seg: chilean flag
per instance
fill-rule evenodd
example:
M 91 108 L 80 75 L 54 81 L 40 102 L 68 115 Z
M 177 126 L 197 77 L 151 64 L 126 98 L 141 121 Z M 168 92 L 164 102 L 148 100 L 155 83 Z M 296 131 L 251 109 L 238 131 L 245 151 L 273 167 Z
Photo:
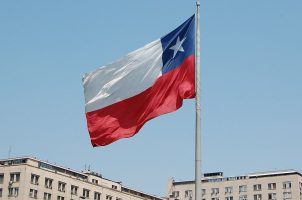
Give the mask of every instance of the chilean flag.
M 130 53 L 119 60 L 107 65 L 101 67 L 92 72 L 86 74 L 83 79 L 83 83 L 85 99 L 85 106 L 88 129 L 90 134 L 91 141 L 93 146 L 104 146 L 122 138 L 128 138 L 136 134 L 146 122 L 158 116 L 175 111 L 182 106 L 183 99 L 195 98 L 195 16 L 193 15 L 181 25 L 170 33 L 159 39 L 150 43 L 143 47 Z

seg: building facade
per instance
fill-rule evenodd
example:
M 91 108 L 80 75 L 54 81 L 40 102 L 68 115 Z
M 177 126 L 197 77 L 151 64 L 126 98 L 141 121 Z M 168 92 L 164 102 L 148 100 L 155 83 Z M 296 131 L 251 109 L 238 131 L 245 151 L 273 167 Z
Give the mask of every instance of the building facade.
M 117 182 L 104 178 L 99 174 L 89 171 L 83 172 L 79 172 L 43 161 L 37 159 L 32 157 L 25 157 L 21 158 L 9 159 L 0 160 L 0 200 L 30 200 L 34 199 L 43 200 L 78 200 L 82 199 L 95 200 L 163 200 L 161 198 L 138 191 L 124 186 L 119 182 Z
M 259 173 L 252 173 L 247 175 L 234 177 L 223 177 L 223 172 L 204 174 L 204 178 L 202 180 L 202 186 L 201 190 L 202 196 L 202 200 L 302 200 L 302 175 L 298 171 L 292 170 L 286 170 L 284 171 L 279 171 Z M 194 200 L 195 181 L 178 181 L 170 180 L 168 184 L 168 200 Z

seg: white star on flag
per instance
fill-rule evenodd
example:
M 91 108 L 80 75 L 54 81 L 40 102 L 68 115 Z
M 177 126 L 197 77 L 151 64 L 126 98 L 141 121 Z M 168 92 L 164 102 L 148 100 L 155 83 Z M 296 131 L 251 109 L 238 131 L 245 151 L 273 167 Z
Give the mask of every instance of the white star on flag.
M 185 37 L 180 41 L 179 35 L 178 37 L 175 45 L 169 48 L 170 49 L 174 51 L 173 58 L 174 58 L 178 51 L 184 52 L 184 50 L 182 46 L 183 42 L 185 41 L 186 37 Z

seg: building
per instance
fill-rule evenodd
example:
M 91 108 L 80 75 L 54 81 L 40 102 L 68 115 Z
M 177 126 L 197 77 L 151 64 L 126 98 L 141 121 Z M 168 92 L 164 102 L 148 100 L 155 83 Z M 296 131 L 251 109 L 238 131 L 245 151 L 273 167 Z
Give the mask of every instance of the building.
M 21 157 L 23 158 L 5 159 L 0 161 L 0 200 L 30 200 L 34 199 L 43 200 L 78 200 L 82 199 L 99 200 L 163 200 L 161 198 L 138 191 L 124 186 L 119 182 L 117 182 L 104 178 L 99 174 L 90 171 L 82 172 L 78 172 L 74 170 L 45 162 L 32 157 Z
M 284 171 L 280 171 L 257 173 L 252 173 L 247 175 L 234 177 L 223 177 L 223 173 L 221 172 L 205 174 L 202 180 L 202 186 L 201 190 L 202 196 L 202 200 L 302 200 L 302 175 L 298 171 L 292 170 L 286 170 Z M 190 200 L 194 199 L 195 181 L 178 181 L 170 180 L 168 184 L 168 196 L 169 200 Z

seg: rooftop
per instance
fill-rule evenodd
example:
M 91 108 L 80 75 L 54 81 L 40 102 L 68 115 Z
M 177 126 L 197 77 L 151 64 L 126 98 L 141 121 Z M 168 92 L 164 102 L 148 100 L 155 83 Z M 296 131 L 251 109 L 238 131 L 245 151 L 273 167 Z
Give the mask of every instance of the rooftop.
M 246 175 L 237 176 L 231 177 L 223 177 L 223 173 L 221 172 L 210 173 L 204 174 L 204 178 L 202 180 L 203 183 L 212 182 L 235 181 L 234 180 L 250 179 L 255 178 L 267 177 L 280 176 L 287 175 L 291 175 L 295 174 L 301 176 L 302 178 L 302 174 L 299 171 L 291 169 L 287 170 L 283 170 L 273 171 L 262 172 L 250 173 Z M 193 184 L 196 182 L 192 180 L 188 180 L 190 181 L 174 181 L 173 183 L 174 185 L 187 184 Z M 218 175 L 222 176 L 220 177 L 216 176 Z M 209 176 L 212 174 L 214 176 Z
M 77 178 L 77 179 L 81 179 L 87 181 L 89 176 L 94 176 L 104 180 L 110 181 L 121 186 L 121 191 L 123 192 L 130 193 L 130 194 L 142 197 L 155 200 L 161 200 L 162 198 L 155 195 L 151 195 L 122 185 L 122 183 L 118 181 L 115 181 L 105 178 L 99 173 L 94 172 L 90 170 L 87 170 L 79 172 L 75 170 L 58 165 L 55 163 L 51 163 L 48 161 L 44 161 L 32 156 L 27 156 L 25 157 L 19 157 L 4 159 L 0 159 L 0 167 L 3 166 L 20 165 L 24 164 L 28 164 L 27 160 L 35 161 L 33 162 L 37 163 L 39 168 L 63 173 Z

